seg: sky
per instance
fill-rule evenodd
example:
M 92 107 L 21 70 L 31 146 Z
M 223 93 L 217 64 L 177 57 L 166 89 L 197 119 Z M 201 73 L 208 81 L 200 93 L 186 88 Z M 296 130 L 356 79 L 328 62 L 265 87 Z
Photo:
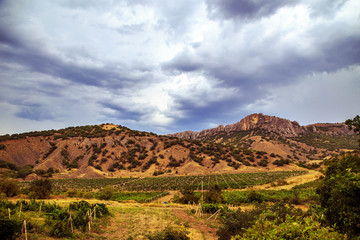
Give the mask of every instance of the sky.
M 360 113 L 360 0 L 352 0 L 157 0 L 112 0 L 0 0 L 0 135 L 95 124 L 112 123 L 125 126 L 135 130 L 166 134 L 189 130 L 196 131 L 237 122 L 249 114 L 260 113 L 285 118 L 305 125 L 320 122 L 342 122 Z

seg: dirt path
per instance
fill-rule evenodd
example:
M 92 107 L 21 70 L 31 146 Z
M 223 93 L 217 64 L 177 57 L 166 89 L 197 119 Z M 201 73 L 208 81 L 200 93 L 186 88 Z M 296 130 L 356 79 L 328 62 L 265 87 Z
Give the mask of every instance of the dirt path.
M 284 189 L 288 190 L 294 187 L 294 186 L 302 184 L 313 181 L 317 179 L 324 174 L 317 171 L 311 170 L 310 170 L 305 174 L 304 175 L 296 176 L 285 179 L 285 180 L 288 184 L 280 186 L 272 186 L 272 184 L 267 184 L 254 186 L 250 188 L 244 189 L 245 190 L 279 190 Z
M 160 203 L 168 202 L 174 197 L 177 192 L 175 191 L 171 191 L 170 190 L 169 195 L 167 195 L 158 199 L 154 200 L 153 202 L 162 202 Z
M 189 237 L 193 240 L 202 240 L 200 239 L 209 240 L 213 240 L 217 239 L 216 234 L 217 229 L 211 227 L 203 222 L 207 220 L 201 219 L 201 220 L 196 218 L 196 217 L 189 215 L 188 215 L 184 209 L 173 209 L 173 213 L 184 223 L 186 222 L 189 226 L 191 228 L 187 229 L 190 231 Z

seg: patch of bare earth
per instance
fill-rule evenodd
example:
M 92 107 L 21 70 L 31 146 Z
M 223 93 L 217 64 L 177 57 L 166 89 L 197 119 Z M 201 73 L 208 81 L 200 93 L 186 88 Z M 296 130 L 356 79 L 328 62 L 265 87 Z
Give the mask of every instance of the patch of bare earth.
M 173 209 L 174 214 L 180 219 L 182 223 L 187 223 L 185 224 L 190 226 L 187 230 L 191 233 L 188 235 L 190 239 L 197 240 L 202 240 L 200 239 L 209 240 L 217 239 L 216 234 L 217 228 L 210 227 L 210 226 L 203 222 L 207 220 L 202 218 L 197 218 L 193 216 L 186 213 L 186 210 L 182 209 Z

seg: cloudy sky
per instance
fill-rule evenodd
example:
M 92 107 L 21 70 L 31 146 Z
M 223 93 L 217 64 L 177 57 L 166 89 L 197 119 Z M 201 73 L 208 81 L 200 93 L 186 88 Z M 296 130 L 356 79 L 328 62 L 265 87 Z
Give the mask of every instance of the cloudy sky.
M 0 135 L 28 131 L 47 129 L 56 129 L 72 126 L 106 123 L 120 124 L 133 129 L 164 134 L 188 130 L 196 131 L 238 121 L 249 114 L 259 112 L 298 121 L 302 125 L 319 122 L 342 122 L 360 113 L 360 0 L 354 0 L 151 0 L 106 1 L 88 0 L 0 0 Z

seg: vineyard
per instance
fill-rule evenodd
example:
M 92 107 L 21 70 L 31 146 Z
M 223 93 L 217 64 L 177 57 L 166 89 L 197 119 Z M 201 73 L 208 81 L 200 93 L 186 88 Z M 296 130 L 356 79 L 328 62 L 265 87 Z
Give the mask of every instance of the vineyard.
M 243 189 L 248 187 L 270 183 L 291 177 L 305 174 L 308 171 L 279 171 L 277 172 L 240 173 L 234 174 L 202 175 L 168 177 L 131 178 L 118 178 L 96 179 L 63 179 L 51 180 L 53 184 L 54 190 L 59 192 L 71 189 L 81 189 L 90 191 L 92 190 L 101 189 L 108 185 L 116 189 L 123 191 L 141 191 L 145 192 L 150 191 L 161 191 L 180 190 L 186 187 L 195 190 L 199 190 L 202 188 L 206 191 L 210 186 L 217 185 L 222 189 Z
M 150 202 L 159 198 L 165 196 L 169 194 L 168 192 L 117 192 L 116 194 L 115 192 L 111 198 L 111 200 L 119 201 L 121 201 L 119 202 L 132 200 L 140 203 L 149 202 Z
M 253 203 L 272 202 L 276 203 L 277 202 L 284 202 L 293 204 L 308 203 L 315 203 L 318 199 L 315 189 L 302 189 L 298 190 L 267 190 L 247 191 L 224 191 L 223 195 L 224 197 L 224 203 L 234 205 L 239 205 L 243 203 Z

